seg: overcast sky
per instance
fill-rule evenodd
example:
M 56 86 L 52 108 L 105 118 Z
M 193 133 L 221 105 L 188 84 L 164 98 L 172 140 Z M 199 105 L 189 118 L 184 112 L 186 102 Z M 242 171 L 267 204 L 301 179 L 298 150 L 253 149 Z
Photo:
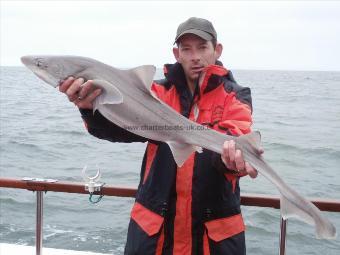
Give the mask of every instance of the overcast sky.
M 218 40 L 225 46 L 221 59 L 225 66 L 231 69 L 331 70 L 340 71 L 340 2 L 330 1 L 219 1 L 113 1 L 1 1 L 1 50 L 0 55 L 1 65 L 21 65 L 19 56 L 31 54 L 61 54 L 86 56 L 94 58 L 117 67 L 131 67 L 144 64 L 153 64 L 161 68 L 164 63 L 174 63 L 172 52 L 173 42 L 178 24 L 192 16 L 207 18 L 212 21 L 218 34 Z

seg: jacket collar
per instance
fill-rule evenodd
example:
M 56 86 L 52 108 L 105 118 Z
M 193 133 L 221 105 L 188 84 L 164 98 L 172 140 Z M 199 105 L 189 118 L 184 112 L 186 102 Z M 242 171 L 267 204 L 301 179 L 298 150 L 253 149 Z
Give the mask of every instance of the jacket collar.
M 229 71 L 223 67 L 223 65 L 220 61 L 216 61 L 216 64 L 214 65 L 207 66 L 204 70 L 199 80 L 200 82 L 200 87 L 196 89 L 195 94 L 204 94 L 213 90 L 219 86 L 222 82 L 224 77 L 228 76 Z M 173 84 L 176 88 L 176 89 L 180 94 L 190 92 L 186 80 L 183 68 L 180 63 L 176 62 L 175 64 L 168 64 L 164 65 L 164 75 L 169 82 L 169 85 Z
M 223 66 L 221 62 L 217 61 L 216 65 L 208 66 L 202 74 L 203 76 L 201 77 L 202 81 L 201 87 L 198 86 L 197 85 L 193 96 L 187 84 L 184 72 L 182 65 L 178 63 L 172 64 L 166 64 L 164 67 L 164 75 L 168 82 L 166 84 L 167 89 L 174 85 L 179 95 L 180 102 L 181 108 L 181 114 L 187 117 L 189 117 L 192 105 L 201 98 L 202 94 L 207 93 L 213 90 L 219 86 L 222 82 L 224 76 L 231 76 L 231 72 L 228 72 Z
M 192 104 L 193 96 L 190 91 L 186 81 L 184 71 L 182 65 L 176 62 L 175 64 L 168 64 L 164 65 L 164 75 L 167 80 L 168 80 L 167 85 L 167 89 L 168 89 L 173 85 L 175 86 L 177 93 L 178 91 L 180 101 L 181 109 L 181 114 L 187 117 L 189 117 L 191 105 Z
M 199 79 L 200 89 L 201 94 L 204 94 L 209 92 L 213 90 L 222 84 L 224 78 L 228 75 L 229 71 L 221 65 L 215 64 L 217 65 L 212 65 L 205 67 Z

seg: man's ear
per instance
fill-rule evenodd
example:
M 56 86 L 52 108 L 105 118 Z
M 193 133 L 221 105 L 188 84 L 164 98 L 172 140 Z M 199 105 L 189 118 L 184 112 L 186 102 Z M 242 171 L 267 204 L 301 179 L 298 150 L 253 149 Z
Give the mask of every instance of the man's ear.
M 179 49 L 175 47 L 173 49 L 173 53 L 175 58 L 178 63 L 179 61 Z
M 215 52 L 216 60 L 219 59 L 220 55 L 221 56 L 223 49 L 223 47 L 221 43 L 217 43 L 216 47 L 215 48 Z

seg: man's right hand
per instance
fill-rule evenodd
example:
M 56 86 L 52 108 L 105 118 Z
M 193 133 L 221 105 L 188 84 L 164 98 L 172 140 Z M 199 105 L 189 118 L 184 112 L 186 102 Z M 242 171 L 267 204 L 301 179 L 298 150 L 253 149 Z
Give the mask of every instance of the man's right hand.
M 92 80 L 89 80 L 85 82 L 83 78 L 80 78 L 76 79 L 72 77 L 69 77 L 69 78 L 62 82 L 59 87 L 59 91 L 63 93 L 68 97 L 69 101 L 74 103 L 78 108 L 87 109 L 93 109 L 93 102 L 97 96 L 99 96 L 101 92 L 101 89 L 95 87 L 93 84 Z

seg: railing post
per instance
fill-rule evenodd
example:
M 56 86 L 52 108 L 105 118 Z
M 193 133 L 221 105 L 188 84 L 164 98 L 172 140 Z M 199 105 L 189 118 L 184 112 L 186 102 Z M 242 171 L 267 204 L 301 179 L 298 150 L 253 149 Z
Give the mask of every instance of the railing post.
M 279 251 L 279 255 L 285 255 L 286 241 L 286 236 L 287 226 L 288 220 L 286 220 L 281 217 L 280 228 L 280 234 Z
M 37 195 L 36 212 L 36 255 L 42 255 L 42 250 L 43 224 L 43 191 L 37 191 Z

